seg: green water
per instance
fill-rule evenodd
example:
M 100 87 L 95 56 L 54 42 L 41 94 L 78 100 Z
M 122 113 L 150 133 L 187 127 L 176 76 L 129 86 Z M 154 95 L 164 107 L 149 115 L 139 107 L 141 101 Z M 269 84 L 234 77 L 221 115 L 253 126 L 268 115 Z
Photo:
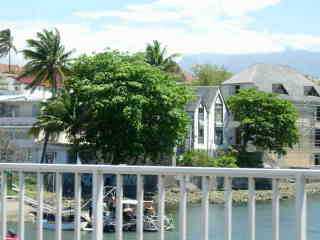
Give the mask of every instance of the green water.
M 281 201 L 280 208 L 280 240 L 290 240 L 295 239 L 295 203 L 291 200 Z M 272 210 L 271 203 L 258 203 L 256 206 L 256 227 L 257 239 L 262 240 L 268 240 L 272 239 L 271 216 Z M 320 240 L 320 196 L 313 196 L 308 198 L 308 240 Z M 247 240 L 248 236 L 247 231 L 248 227 L 248 223 L 247 219 L 248 213 L 247 205 L 238 205 L 233 207 L 233 240 Z M 210 218 L 209 222 L 210 226 L 210 235 L 209 239 L 224 239 L 224 210 L 223 205 L 211 205 L 209 210 Z M 188 211 L 188 240 L 196 240 L 200 239 L 201 233 L 201 206 L 189 206 Z M 176 220 L 176 229 L 170 232 L 166 232 L 166 240 L 174 240 L 178 239 L 178 212 L 172 212 Z M 28 240 L 35 239 L 36 227 L 34 224 L 26 224 L 26 239 Z M 159 240 L 159 233 L 145 233 L 145 240 Z M 44 231 L 44 240 L 54 240 L 54 231 Z M 132 240 L 136 239 L 136 233 L 131 232 L 129 233 L 124 233 L 124 240 Z M 63 240 L 73 240 L 73 232 L 63 232 Z M 110 240 L 115 239 L 115 235 L 111 233 L 104 234 L 104 239 Z M 83 240 L 91 239 L 91 233 L 83 232 L 82 237 Z

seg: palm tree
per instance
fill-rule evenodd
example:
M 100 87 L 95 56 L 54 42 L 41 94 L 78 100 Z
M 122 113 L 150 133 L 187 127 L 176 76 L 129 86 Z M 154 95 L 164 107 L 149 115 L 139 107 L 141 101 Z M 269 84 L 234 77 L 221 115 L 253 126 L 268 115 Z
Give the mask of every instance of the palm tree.
M 62 84 L 66 74 L 70 72 L 68 67 L 72 51 L 66 51 L 65 48 L 61 42 L 60 32 L 56 29 L 53 31 L 45 30 L 37 33 L 37 39 L 31 39 L 27 40 L 28 49 L 21 50 L 26 60 L 29 60 L 25 66 L 23 72 L 19 78 L 30 76 L 35 77 L 31 83 L 27 88 L 34 89 L 41 84 L 46 84 L 50 86 L 52 92 L 52 96 L 55 97 L 58 91 L 59 83 Z
M 37 39 L 31 39 L 27 40 L 28 48 L 23 50 L 22 52 L 26 60 L 30 61 L 24 66 L 24 70 L 19 78 L 30 76 L 34 78 L 28 88 L 33 90 L 37 88 L 40 84 L 46 84 L 50 86 L 52 93 L 52 97 L 55 98 L 60 84 L 62 84 L 65 77 L 69 72 L 69 66 L 70 56 L 72 53 L 72 51 L 66 51 L 65 48 L 61 42 L 60 32 L 56 29 L 53 31 L 45 30 L 37 33 Z M 45 130 L 44 135 L 44 141 L 41 162 L 44 162 L 50 132 Z M 51 130 L 48 127 L 47 130 Z
M 9 67 L 8 71 L 10 74 L 11 70 L 11 54 L 12 50 L 15 52 L 17 52 L 17 50 L 13 43 L 13 37 L 10 29 L 7 29 L 0 31 L 0 57 L 3 57 L 8 56 L 8 63 L 9 61 L 8 67 Z
M 79 110 L 81 104 L 79 104 L 77 96 L 74 92 L 68 92 L 65 90 L 61 90 L 58 96 L 49 100 L 41 104 L 41 113 L 38 118 L 36 122 L 31 129 L 31 133 L 36 136 L 40 136 L 42 132 L 48 133 L 48 135 L 53 136 L 58 136 L 62 132 L 66 133 L 67 137 L 72 144 L 76 153 L 78 151 L 80 142 L 79 135 L 81 127 L 81 123 L 84 122 L 85 111 Z
M 147 44 L 145 56 L 147 62 L 151 65 L 156 66 L 167 72 L 176 73 L 180 70 L 179 66 L 174 60 L 175 58 L 179 56 L 179 54 L 174 54 L 167 56 L 167 49 L 166 47 L 162 47 L 160 42 L 156 40 L 154 40 L 152 44 Z

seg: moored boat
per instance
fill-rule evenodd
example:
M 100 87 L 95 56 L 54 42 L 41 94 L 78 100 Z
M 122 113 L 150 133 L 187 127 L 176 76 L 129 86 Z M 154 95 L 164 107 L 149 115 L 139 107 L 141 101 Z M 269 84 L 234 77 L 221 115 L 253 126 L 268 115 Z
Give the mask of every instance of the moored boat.
M 5 239 L 6 240 L 19 240 L 19 238 L 17 234 L 12 231 L 9 230 Z
M 61 229 L 64 231 L 71 231 L 75 229 L 75 224 L 74 219 L 75 219 L 74 215 L 68 215 L 66 216 L 62 216 L 62 222 Z M 56 228 L 56 224 L 55 220 L 56 216 L 53 214 L 46 213 L 45 215 L 44 213 L 43 224 L 43 228 L 46 229 L 51 230 L 55 230 Z M 80 223 L 81 230 L 85 228 L 86 227 L 88 223 L 87 220 L 82 217 L 81 218 L 81 225 Z

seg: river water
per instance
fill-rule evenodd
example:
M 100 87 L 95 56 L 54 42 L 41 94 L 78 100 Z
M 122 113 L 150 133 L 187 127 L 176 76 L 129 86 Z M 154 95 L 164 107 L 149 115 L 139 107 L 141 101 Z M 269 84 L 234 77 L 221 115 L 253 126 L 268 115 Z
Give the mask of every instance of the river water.
M 283 200 L 280 204 L 280 240 L 290 240 L 295 239 L 295 204 L 293 200 Z M 271 202 L 266 203 L 257 203 L 256 208 L 256 227 L 257 239 L 262 240 L 268 240 L 272 239 L 271 217 L 272 209 Z M 308 240 L 320 240 L 320 196 L 308 197 Z M 233 231 L 232 239 L 237 240 L 247 240 L 248 236 L 247 232 L 248 226 L 248 213 L 247 204 L 237 205 L 233 207 Z M 224 239 L 224 209 L 223 205 L 211 205 L 209 212 L 210 235 L 209 239 Z M 201 233 L 201 206 L 196 205 L 188 207 L 188 240 L 196 240 L 200 239 Z M 172 213 L 176 220 L 176 228 L 174 231 L 166 232 L 166 240 L 174 240 L 178 239 L 179 224 L 178 221 L 178 212 L 173 211 Z M 27 222 L 26 227 L 26 239 L 30 240 L 35 239 L 36 225 Z M 158 233 L 145 233 L 145 240 L 158 240 L 159 236 Z M 54 240 L 54 231 L 44 231 L 44 240 Z M 132 240 L 136 239 L 136 234 L 132 232 L 128 233 L 124 233 L 125 240 Z M 73 240 L 73 232 L 63 232 L 63 240 Z M 91 233 L 83 232 L 82 235 L 82 240 L 91 240 Z M 104 234 L 104 239 L 110 240 L 115 239 L 115 235 L 111 233 Z M 15 224 L 14 224 L 9 227 L 15 228 Z

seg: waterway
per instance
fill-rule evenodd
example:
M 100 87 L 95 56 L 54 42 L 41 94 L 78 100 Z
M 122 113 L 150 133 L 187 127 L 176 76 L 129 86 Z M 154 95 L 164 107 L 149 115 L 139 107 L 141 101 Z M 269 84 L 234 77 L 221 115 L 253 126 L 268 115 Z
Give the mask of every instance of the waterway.
M 293 200 L 283 200 L 280 204 L 280 240 L 290 240 L 295 239 L 295 204 Z M 272 239 L 272 209 L 271 202 L 265 203 L 257 203 L 256 208 L 256 227 L 257 239 L 262 240 L 268 240 Z M 320 195 L 308 197 L 308 225 L 308 240 L 320 240 Z M 246 204 L 241 205 L 237 205 L 233 207 L 233 226 L 232 239 L 237 240 L 248 240 L 248 209 Z M 209 211 L 210 234 L 209 239 L 224 239 L 224 209 L 223 205 L 211 205 Z M 201 233 L 201 206 L 198 205 L 188 206 L 188 240 L 196 240 L 200 239 Z M 178 212 L 174 210 L 171 214 L 174 216 L 176 223 L 176 228 L 174 231 L 166 232 L 166 240 L 174 240 L 178 239 L 179 224 L 178 221 Z M 26 239 L 36 239 L 36 226 L 31 223 L 26 223 Z M 159 240 L 159 233 L 145 233 L 145 240 Z M 44 231 L 44 239 L 49 240 L 54 240 L 54 231 Z M 124 240 L 132 240 L 136 239 L 136 233 L 131 232 L 129 233 L 124 233 Z M 73 240 L 73 232 L 63 232 L 63 240 Z M 87 232 L 82 232 L 82 240 L 91 240 L 91 233 Z M 111 233 L 104 234 L 104 239 L 112 240 L 115 239 L 115 235 Z M 16 228 L 15 224 L 10 224 L 10 227 L 14 229 Z

